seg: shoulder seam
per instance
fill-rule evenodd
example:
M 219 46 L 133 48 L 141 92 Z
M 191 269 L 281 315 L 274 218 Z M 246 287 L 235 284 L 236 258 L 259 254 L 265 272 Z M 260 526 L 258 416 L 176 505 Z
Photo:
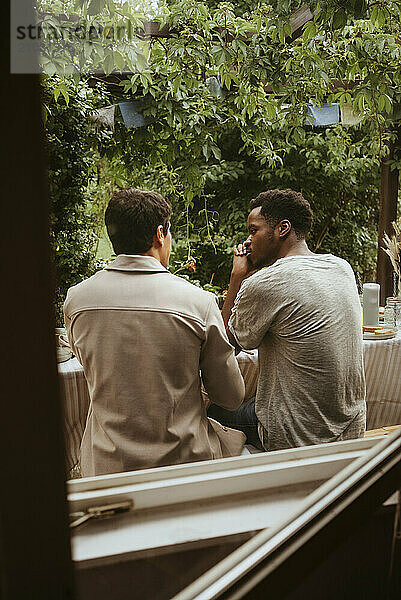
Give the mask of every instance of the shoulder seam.
M 146 307 L 122 307 L 98 306 L 94 307 L 88 306 L 86 307 L 82 307 L 72 312 L 66 316 L 71 319 L 81 313 L 87 311 L 96 311 L 100 310 L 117 311 L 124 311 L 147 312 L 155 312 L 169 314 L 184 317 L 196 322 L 203 326 L 207 323 L 201 319 L 193 315 L 188 314 L 183 312 L 160 308 Z

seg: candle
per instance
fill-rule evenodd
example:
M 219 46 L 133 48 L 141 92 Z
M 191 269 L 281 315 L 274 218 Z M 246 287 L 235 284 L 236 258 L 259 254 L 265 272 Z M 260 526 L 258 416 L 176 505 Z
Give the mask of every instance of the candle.
M 368 283 L 363 285 L 363 326 L 375 326 L 379 323 L 378 319 L 379 311 L 379 301 L 380 285 L 375 283 Z

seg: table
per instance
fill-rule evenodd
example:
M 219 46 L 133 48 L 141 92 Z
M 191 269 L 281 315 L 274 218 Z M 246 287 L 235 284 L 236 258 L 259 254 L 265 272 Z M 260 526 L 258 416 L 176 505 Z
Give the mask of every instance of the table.
M 386 340 L 370 341 L 364 340 L 364 361 L 367 395 L 367 429 L 373 429 L 390 425 L 401 424 L 401 331 L 394 339 Z
M 401 424 L 401 332 L 392 340 L 364 341 L 364 360 L 367 394 L 367 430 L 398 424 Z M 66 444 L 67 466 L 70 470 L 77 465 L 79 458 L 80 445 L 86 421 L 90 400 L 86 381 L 82 367 L 75 357 L 58 365 L 61 395 L 64 407 L 64 428 Z M 258 374 L 258 356 L 257 351 L 239 353 L 237 359 L 244 378 L 246 390 L 245 395 L 247 399 L 253 397 L 256 393 Z

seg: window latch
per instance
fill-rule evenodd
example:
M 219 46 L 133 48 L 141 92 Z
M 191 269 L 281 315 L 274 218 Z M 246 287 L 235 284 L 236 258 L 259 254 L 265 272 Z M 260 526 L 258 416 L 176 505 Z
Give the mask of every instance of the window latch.
M 69 515 L 71 520 L 69 526 L 71 528 L 76 528 L 81 525 L 92 519 L 99 519 L 111 517 L 119 514 L 128 512 L 132 509 L 134 504 L 132 500 L 100 506 L 90 507 L 85 511 L 74 512 Z

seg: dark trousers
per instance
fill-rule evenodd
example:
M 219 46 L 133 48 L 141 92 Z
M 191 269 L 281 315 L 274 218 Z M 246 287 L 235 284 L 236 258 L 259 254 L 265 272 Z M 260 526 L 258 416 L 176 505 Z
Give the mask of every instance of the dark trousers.
M 254 446 L 259 450 L 264 451 L 263 447 L 258 434 L 258 422 L 255 411 L 255 398 L 244 402 L 237 410 L 231 411 L 220 407 L 214 404 L 211 404 L 207 412 L 208 416 L 228 427 L 242 431 L 246 436 L 246 443 Z

